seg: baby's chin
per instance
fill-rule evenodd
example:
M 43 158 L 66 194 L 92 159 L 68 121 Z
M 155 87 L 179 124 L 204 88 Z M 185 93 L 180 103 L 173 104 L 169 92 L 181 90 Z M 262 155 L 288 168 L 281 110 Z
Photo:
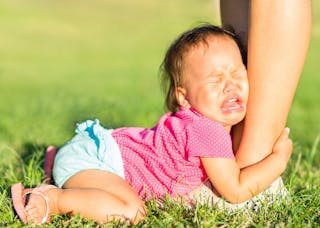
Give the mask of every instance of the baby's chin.
M 217 112 L 213 115 L 205 115 L 205 113 L 197 112 L 208 118 L 223 125 L 226 129 L 231 129 L 232 126 L 237 124 L 241 122 L 244 119 L 245 115 L 245 110 L 244 108 L 242 112 L 239 111 L 235 112 L 230 112 L 226 113 L 221 111 L 221 110 Z
M 241 122 L 244 118 L 245 117 L 244 113 L 243 115 L 230 115 L 232 114 L 229 115 L 225 118 L 223 122 L 224 122 L 224 125 L 227 125 L 232 127 L 232 126 L 237 124 Z

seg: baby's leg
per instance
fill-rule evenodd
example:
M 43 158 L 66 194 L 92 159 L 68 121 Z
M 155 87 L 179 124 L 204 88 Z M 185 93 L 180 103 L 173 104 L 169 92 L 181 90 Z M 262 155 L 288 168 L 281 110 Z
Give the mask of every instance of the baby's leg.
M 59 209 L 65 212 L 70 212 L 73 214 L 78 213 L 82 216 L 100 222 L 106 222 L 114 220 L 112 219 L 121 220 L 129 220 L 134 223 L 135 223 L 142 219 L 146 214 L 145 206 L 144 203 L 128 183 L 120 177 L 112 173 L 99 170 L 86 170 L 78 173 L 69 179 L 62 187 L 65 188 L 63 196 L 59 200 Z
M 144 217 L 146 213 L 144 204 L 135 191 L 120 177 L 114 174 L 105 171 L 97 170 L 87 170 L 78 173 L 69 179 L 65 184 L 63 189 L 51 189 L 45 193 L 49 203 L 49 215 L 58 214 L 73 214 L 80 213 L 80 215 L 86 218 L 91 219 L 97 222 L 109 222 L 113 220 L 128 220 L 133 223 L 136 223 Z M 47 207 L 44 198 L 35 194 L 31 194 L 29 201 L 26 207 L 26 212 L 27 220 L 34 224 L 38 224 L 45 215 Z

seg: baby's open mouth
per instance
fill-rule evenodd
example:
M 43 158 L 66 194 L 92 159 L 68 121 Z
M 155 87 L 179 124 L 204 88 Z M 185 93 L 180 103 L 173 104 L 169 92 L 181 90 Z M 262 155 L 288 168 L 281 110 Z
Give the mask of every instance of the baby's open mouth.
M 244 109 L 242 102 L 238 96 L 233 96 L 233 97 L 226 98 L 222 104 L 221 109 L 223 113 L 229 113 L 238 112 L 242 112 Z

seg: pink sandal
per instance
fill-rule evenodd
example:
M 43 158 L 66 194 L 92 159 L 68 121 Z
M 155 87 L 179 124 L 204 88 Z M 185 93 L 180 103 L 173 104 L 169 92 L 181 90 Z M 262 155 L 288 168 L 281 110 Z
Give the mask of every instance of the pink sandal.
M 54 160 L 58 149 L 56 148 L 58 147 L 50 146 L 48 148 L 47 146 L 46 152 L 44 166 L 44 181 L 42 181 L 46 184 L 51 184 L 53 183 L 52 172 L 53 167 L 54 163 Z
M 45 200 L 46 206 L 46 211 L 45 215 L 39 224 L 37 224 L 37 225 L 45 223 L 50 222 L 49 209 L 49 199 L 46 195 L 46 191 L 50 190 L 51 189 L 56 188 L 56 186 L 43 184 L 36 187 L 37 188 L 32 188 L 24 189 L 24 187 L 21 182 L 16 184 L 12 185 L 11 190 L 12 197 L 14 208 L 18 216 L 23 223 L 26 224 L 28 223 L 25 209 L 26 199 L 26 195 L 30 194 L 34 194 L 39 195 Z

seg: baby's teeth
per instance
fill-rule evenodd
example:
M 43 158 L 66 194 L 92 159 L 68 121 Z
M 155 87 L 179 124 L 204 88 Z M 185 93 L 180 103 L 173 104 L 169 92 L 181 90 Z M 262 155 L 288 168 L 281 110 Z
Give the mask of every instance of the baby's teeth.
M 230 110 L 232 110 L 237 109 L 241 106 L 239 105 L 231 107 L 227 108 Z
M 235 98 L 228 100 L 229 103 L 234 102 L 236 102 L 238 100 Z

